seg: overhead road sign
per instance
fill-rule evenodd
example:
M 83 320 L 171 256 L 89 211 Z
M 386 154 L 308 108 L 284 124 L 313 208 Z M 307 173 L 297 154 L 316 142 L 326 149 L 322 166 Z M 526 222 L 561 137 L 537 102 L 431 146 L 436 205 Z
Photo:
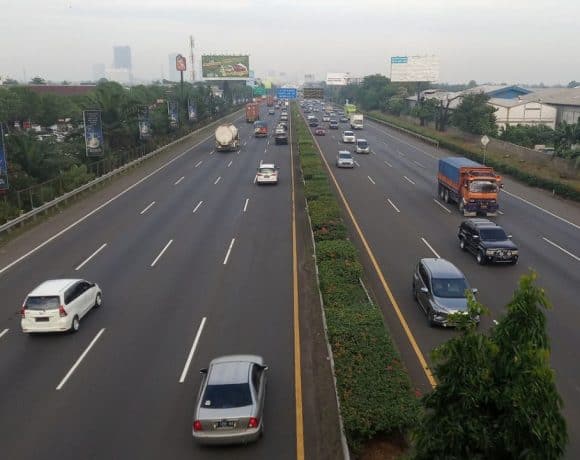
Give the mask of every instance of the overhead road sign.
M 276 95 L 278 99 L 296 99 L 297 97 L 297 89 L 295 88 L 277 88 L 276 91 Z

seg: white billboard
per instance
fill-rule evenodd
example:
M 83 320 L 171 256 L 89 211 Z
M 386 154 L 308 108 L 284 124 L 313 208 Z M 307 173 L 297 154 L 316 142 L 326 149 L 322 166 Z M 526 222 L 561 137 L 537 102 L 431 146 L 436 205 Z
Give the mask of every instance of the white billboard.
M 327 73 L 326 80 L 326 84 L 330 86 L 345 86 L 349 83 L 350 75 L 347 73 Z
M 438 56 L 430 55 L 425 56 L 397 56 L 391 57 L 391 69 L 390 78 L 392 82 L 434 82 L 439 80 L 439 60 Z

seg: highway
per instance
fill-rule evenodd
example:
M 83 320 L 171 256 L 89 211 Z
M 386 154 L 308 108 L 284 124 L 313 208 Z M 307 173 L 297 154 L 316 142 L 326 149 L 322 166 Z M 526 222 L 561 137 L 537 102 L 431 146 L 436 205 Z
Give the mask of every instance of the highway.
M 4 459 L 85 459 L 297 458 L 294 374 L 291 148 L 254 138 L 250 126 L 240 116 L 235 124 L 240 128 L 242 148 L 239 153 L 214 153 L 212 135 L 95 213 L 26 258 L 4 270 L 14 260 L 0 255 L 0 408 L 0 450 Z M 265 417 L 265 435 L 257 444 L 228 448 L 203 448 L 192 443 L 191 424 L 200 380 L 199 369 L 207 366 L 212 357 L 233 353 L 261 354 L 270 366 Z M 86 315 L 77 334 L 22 335 L 19 314 L 24 296 L 43 279 L 81 277 L 98 283 L 103 291 L 103 307 Z M 260 160 L 273 160 L 280 168 L 280 184 L 262 188 L 252 183 Z
M 454 331 L 438 328 L 430 328 L 423 313 L 412 298 L 411 289 L 412 273 L 419 258 L 440 256 L 451 261 L 465 273 L 471 284 L 479 289 L 478 299 L 492 311 L 482 322 L 481 328 L 488 328 L 504 311 L 520 276 L 531 267 L 538 272 L 540 285 L 544 287 L 554 307 L 547 315 L 552 348 L 551 363 L 556 372 L 557 385 L 565 404 L 564 413 L 568 422 L 570 440 L 567 458 L 580 458 L 580 373 L 575 352 L 580 345 L 578 300 L 580 293 L 580 206 L 554 198 L 550 194 L 527 187 L 505 178 L 498 217 L 493 219 L 505 228 L 519 246 L 520 260 L 517 266 L 479 266 L 472 255 L 459 249 L 457 229 L 463 218 L 453 204 L 446 204 L 438 200 L 436 191 L 437 159 L 450 154 L 380 124 L 365 119 L 364 130 L 355 132 L 358 138 L 368 139 L 372 154 L 352 154 L 357 163 L 354 169 L 338 169 L 335 165 L 337 151 L 343 149 L 353 151 L 353 146 L 340 143 L 342 131 L 351 127 L 342 122 L 339 130 L 327 130 L 326 136 L 315 137 L 350 209 L 380 268 L 412 333 L 411 340 L 402 331 L 401 324 L 368 257 L 362 250 L 370 290 L 381 305 L 388 325 L 404 357 L 416 387 L 421 391 L 429 391 L 431 386 L 410 343 L 414 341 L 427 362 L 432 349 L 452 336 Z

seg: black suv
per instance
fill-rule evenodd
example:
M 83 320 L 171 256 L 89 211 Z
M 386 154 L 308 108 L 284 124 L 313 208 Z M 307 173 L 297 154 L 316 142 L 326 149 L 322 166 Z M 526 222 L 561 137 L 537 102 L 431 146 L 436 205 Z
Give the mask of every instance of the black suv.
M 482 265 L 488 262 L 499 262 L 503 263 L 516 264 L 519 256 L 518 252 L 518 248 L 511 239 L 511 235 L 507 235 L 502 227 L 487 219 L 481 219 L 475 218 L 464 221 L 459 227 L 458 236 L 461 249 L 469 251 L 474 254 L 478 263 Z

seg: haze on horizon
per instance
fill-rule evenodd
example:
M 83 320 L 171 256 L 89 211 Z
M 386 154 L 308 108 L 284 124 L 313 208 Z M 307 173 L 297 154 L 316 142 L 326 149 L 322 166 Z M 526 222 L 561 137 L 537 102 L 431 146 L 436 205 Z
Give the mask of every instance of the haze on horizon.
M 302 79 L 304 74 L 312 73 L 322 80 L 328 72 L 348 72 L 356 76 L 378 73 L 388 76 L 390 56 L 433 54 L 440 56 L 441 66 L 440 80 L 444 82 L 488 82 L 566 84 L 572 80 L 580 80 L 580 62 L 576 52 L 580 44 L 577 28 L 580 6 L 578 0 L 561 0 L 556 3 L 534 0 L 468 0 L 359 0 L 355 2 L 339 0 L 103 0 L 97 3 L 84 0 L 0 0 L 3 18 L 0 34 L 0 75 L 22 80 L 25 72 L 27 80 L 37 75 L 52 81 L 77 81 L 91 79 L 93 63 L 102 63 L 110 67 L 113 57 L 112 46 L 129 45 L 132 51 L 133 73 L 137 78 L 152 80 L 167 76 L 168 54 L 178 52 L 188 55 L 188 36 L 195 36 L 196 55 L 215 52 L 250 54 L 250 63 L 257 76 L 266 76 L 270 71 L 283 72 L 291 79 Z

